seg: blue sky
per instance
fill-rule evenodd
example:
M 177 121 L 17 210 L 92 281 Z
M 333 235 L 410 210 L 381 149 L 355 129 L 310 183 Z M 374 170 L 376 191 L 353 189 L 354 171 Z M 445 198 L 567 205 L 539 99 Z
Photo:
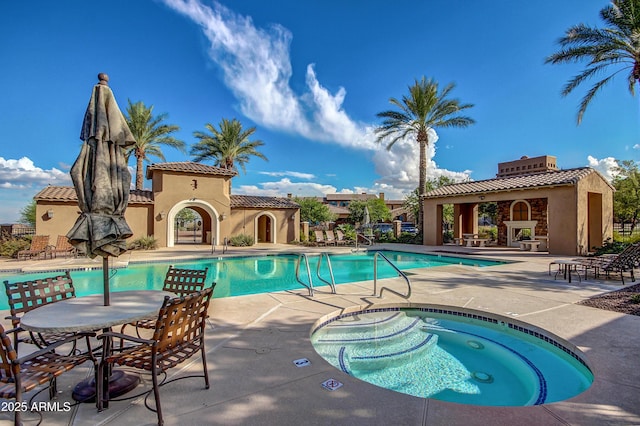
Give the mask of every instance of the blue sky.
M 265 142 L 262 151 L 269 161 L 254 158 L 233 182 L 233 194 L 310 196 L 338 192 L 384 192 L 387 198 L 400 199 L 418 185 L 416 143 L 398 143 L 391 152 L 375 142 L 373 130 L 380 122 L 375 113 L 390 109 L 389 97 L 401 98 L 416 78 L 433 78 L 442 85 L 456 83 L 452 96 L 476 106 L 466 112 L 477 122 L 469 128 L 440 130 L 432 151 L 429 174 L 481 180 L 495 177 L 498 162 L 514 160 L 522 156 L 555 155 L 561 169 L 592 165 L 606 174 L 616 158 L 638 160 L 640 128 L 638 100 L 628 93 L 624 73 L 605 88 L 591 104 L 580 127 L 575 124 L 578 104 L 590 84 L 563 99 L 559 94 L 565 82 L 583 68 L 583 64 L 556 66 L 544 64 L 544 58 L 558 49 L 556 42 L 569 26 L 579 23 L 600 26 L 598 11 L 608 3 L 604 0 L 541 0 L 517 3 L 511 0 L 400 0 L 393 2 L 378 0 L 300 0 L 215 2 L 207 0 L 112 0 L 108 2 L 73 0 L 55 1 L 1 2 L 0 15 L 0 224 L 18 220 L 20 211 L 45 185 L 71 185 L 68 170 L 80 151 L 79 128 L 98 72 L 106 72 L 121 110 L 125 110 L 128 99 L 153 105 L 155 113 L 168 113 L 168 122 L 182 127 L 177 136 L 190 146 L 195 143 L 192 133 L 210 123 L 217 126 L 222 118 L 238 118 L 246 128 L 256 126 L 255 137 Z M 171 148 L 163 148 L 167 161 L 186 161 L 192 158 Z

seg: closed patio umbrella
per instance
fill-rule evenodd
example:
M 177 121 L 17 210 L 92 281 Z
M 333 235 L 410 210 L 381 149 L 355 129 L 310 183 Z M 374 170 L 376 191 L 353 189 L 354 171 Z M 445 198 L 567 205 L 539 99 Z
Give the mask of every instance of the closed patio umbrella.
M 124 155 L 124 148 L 136 143 L 134 138 L 108 84 L 108 76 L 102 73 L 98 75 L 99 83 L 95 85 L 83 120 L 80 138 L 84 141 L 79 155 L 72 167 L 70 173 L 76 192 L 81 214 L 67 235 L 72 245 L 92 258 L 100 255 L 103 259 L 104 305 L 109 306 L 109 289 L 108 256 L 118 256 L 127 250 L 125 239 L 133 235 L 124 217 L 129 198 L 131 178 Z

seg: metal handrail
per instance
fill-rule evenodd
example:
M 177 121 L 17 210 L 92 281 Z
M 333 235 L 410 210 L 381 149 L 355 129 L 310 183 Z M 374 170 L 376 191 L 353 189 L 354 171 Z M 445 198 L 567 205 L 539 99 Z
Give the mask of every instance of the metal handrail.
M 335 281 L 331 263 L 329 253 L 325 252 L 321 252 L 317 267 L 316 273 L 318 278 L 325 283 L 330 286 L 332 290 L 332 294 L 336 294 Z M 321 277 L 320 272 L 322 260 L 324 258 L 326 258 L 327 264 L 328 269 L 330 274 L 331 282 L 326 280 Z
M 296 264 L 295 273 L 297 281 L 309 290 L 309 296 L 314 297 L 313 285 L 308 258 L 305 253 L 300 253 L 298 257 Z M 309 286 L 301 280 L 299 275 L 301 260 L 304 259 L 305 261 L 309 282 Z
M 382 257 L 399 275 L 404 278 L 407 284 L 408 288 L 408 294 L 404 295 L 391 289 L 386 287 L 381 287 L 380 299 L 384 290 L 386 290 L 403 298 L 408 299 L 411 295 L 411 284 L 409 278 L 395 265 L 388 259 L 385 255 L 378 251 L 374 256 L 374 284 L 373 295 L 376 296 L 377 282 L 377 263 L 378 257 Z

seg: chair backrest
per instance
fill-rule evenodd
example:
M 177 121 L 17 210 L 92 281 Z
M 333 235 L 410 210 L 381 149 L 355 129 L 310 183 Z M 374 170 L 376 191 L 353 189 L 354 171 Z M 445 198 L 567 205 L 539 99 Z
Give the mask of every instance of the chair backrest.
M 335 241 L 335 236 L 333 231 L 329 230 L 327 230 L 326 233 L 326 238 L 328 242 L 332 242 Z
M 5 289 L 12 317 L 12 322 L 15 327 L 19 324 L 19 320 L 18 316 L 25 313 L 42 306 L 62 300 L 75 297 L 75 289 L 69 271 L 66 271 L 64 275 L 59 275 L 47 277 L 39 279 L 20 282 L 10 283 L 6 280 L 4 281 Z
M 336 230 L 336 236 L 338 241 L 343 241 L 344 239 L 344 233 L 340 230 Z
M 10 338 L 9 338 L 1 324 L 0 325 L 0 382 L 5 382 L 13 381 L 13 379 L 19 372 L 19 364 L 14 364 L 11 362 L 17 358 L 17 352 L 13 349 Z
M 324 238 L 323 231 L 319 230 L 316 230 L 315 233 L 316 238 L 316 242 L 324 242 Z
M 166 297 L 159 312 L 153 337 L 157 344 L 157 351 L 161 353 L 167 350 L 171 349 L 175 358 L 177 364 L 190 356 L 195 352 L 185 351 L 180 358 L 178 349 L 182 346 L 193 344 L 203 338 L 205 327 L 205 321 L 208 316 L 207 309 L 216 283 L 212 283 L 212 285 L 202 290 L 185 296 L 173 298 Z
M 49 244 L 49 235 L 34 235 L 32 238 L 30 248 L 29 250 L 36 251 L 40 250 L 41 251 L 45 250 Z
M 70 251 L 74 249 L 73 245 L 70 242 L 67 236 L 63 235 L 58 235 L 56 244 L 55 249 L 57 251 Z
M 202 290 L 204 286 L 208 271 L 208 267 L 203 269 L 194 269 L 174 268 L 173 265 L 170 265 L 164 281 L 163 290 L 174 293 L 179 296 L 183 296 Z
M 619 267 L 633 267 L 638 260 L 640 256 L 640 243 L 635 243 L 628 246 L 612 260 L 607 266 L 608 267 L 618 268 Z

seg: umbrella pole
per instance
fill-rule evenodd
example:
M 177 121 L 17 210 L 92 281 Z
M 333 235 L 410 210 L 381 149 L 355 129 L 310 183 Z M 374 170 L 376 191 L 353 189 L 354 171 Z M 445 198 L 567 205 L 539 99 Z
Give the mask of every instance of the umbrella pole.
M 109 278 L 108 257 L 103 257 L 103 284 L 104 306 L 109 306 L 110 304 L 109 291 Z

